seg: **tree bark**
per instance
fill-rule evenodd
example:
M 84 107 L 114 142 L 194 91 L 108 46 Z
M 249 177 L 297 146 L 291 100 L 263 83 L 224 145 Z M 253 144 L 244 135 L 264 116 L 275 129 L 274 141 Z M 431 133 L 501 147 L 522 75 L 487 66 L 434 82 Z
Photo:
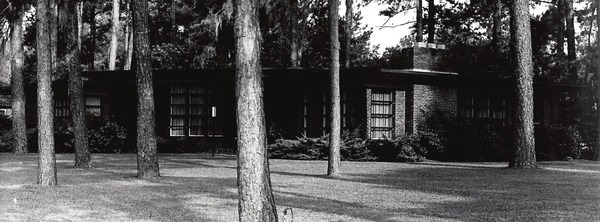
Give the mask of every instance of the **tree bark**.
M 82 44 L 82 38 L 83 20 L 83 3 L 82 1 L 78 1 L 77 4 L 77 43 L 79 51 L 81 52 Z
M 338 13 L 339 4 L 338 0 L 329 0 L 330 50 L 330 140 L 329 142 L 330 150 L 327 175 L 333 177 L 341 175 L 340 164 L 341 127 L 340 120 L 340 96 L 339 73 L 339 51 L 340 47 L 338 33 L 338 22 L 339 18 Z
M 67 64 L 68 74 L 68 89 L 70 100 L 70 107 L 74 137 L 75 159 L 75 168 L 88 168 L 92 166 L 90 153 L 88 145 L 88 139 L 86 123 L 84 95 L 83 86 L 83 82 L 80 58 L 80 53 L 78 45 L 78 29 L 77 2 L 74 0 L 62 0 L 63 7 L 65 10 L 65 19 L 61 21 L 64 31 L 62 38 L 65 42 L 65 60 Z
M 596 41 L 597 43 L 597 52 L 596 61 L 597 59 L 596 66 L 596 88 L 597 92 L 596 99 L 596 103 L 597 119 L 598 117 L 597 124 L 597 135 L 596 147 L 597 151 L 600 151 L 600 64 L 600 50 L 600 28 L 596 29 L 597 33 Z M 600 0 L 596 0 L 596 23 L 598 27 L 600 27 Z M 598 159 L 596 160 L 600 160 L 600 155 L 599 155 L 595 157 Z
M 566 20 L 565 9 L 565 1 L 568 1 L 566 0 L 558 0 L 557 5 L 557 9 L 559 13 L 559 23 L 556 25 L 557 29 L 556 37 L 557 39 L 557 44 L 556 49 L 559 56 L 562 56 L 559 58 L 563 58 L 564 52 L 564 33 Z
M 417 0 L 416 17 L 416 41 L 419 42 L 423 42 L 423 17 L 422 0 Z
M 502 32 L 501 22 L 502 16 L 502 0 L 495 0 L 494 4 L 493 21 L 493 28 L 492 35 L 493 33 L 492 43 L 493 51 L 495 55 L 500 53 L 501 43 L 500 45 L 500 40 Z
M 12 47 L 11 38 L 7 38 L 3 40 L 5 41 L 1 41 L 2 45 L 2 50 L 0 60 L 0 67 L 1 77 L 2 81 L 9 83 L 12 73 L 11 68 L 11 64 L 12 60 L 9 58 L 12 58 Z
M 155 178 L 160 176 L 157 152 L 157 146 L 155 128 L 154 93 L 153 90 L 153 78 L 150 59 L 150 44 L 148 34 L 149 30 L 148 23 L 148 4 L 147 0 L 133 0 L 134 33 L 134 46 L 136 59 L 137 95 L 138 93 L 137 112 L 137 172 L 138 178 Z
M 514 134 L 513 143 L 514 153 L 509 163 L 509 167 L 516 168 L 537 168 L 535 152 L 535 144 L 533 130 L 533 72 L 530 23 L 529 10 L 529 0 L 512 0 L 511 21 L 512 53 L 514 57 L 515 64 L 516 86 L 516 99 L 513 120 Z
M 236 73 L 236 104 L 238 159 L 238 181 L 239 203 L 239 221 L 277 221 L 277 213 L 272 192 L 267 154 L 266 132 L 260 59 L 261 40 L 258 16 L 259 5 L 257 0 L 234 0 L 234 29 L 236 53 L 235 61 Z
M 49 0 L 50 10 L 50 17 L 49 21 L 50 27 L 50 42 L 51 46 L 50 47 L 52 72 L 55 72 L 57 69 L 58 60 L 57 57 L 57 47 L 58 37 L 57 39 L 58 31 L 58 6 L 56 2 L 58 0 Z
M 96 41 L 96 17 L 95 19 L 96 13 L 96 4 L 98 4 L 94 1 L 89 1 L 90 7 L 91 7 L 90 11 L 90 43 L 91 41 L 89 53 L 90 53 L 90 58 L 89 62 L 88 67 L 89 70 L 94 71 L 95 69 L 95 61 Z
M 299 10 L 298 4 L 298 0 L 289 0 L 290 19 L 290 61 L 292 67 L 298 67 L 301 65 L 300 50 L 300 45 L 298 28 Z
M 12 26 L 11 41 L 12 54 L 11 65 L 12 72 L 11 72 L 12 118 L 12 125 L 14 137 L 13 147 L 14 147 L 13 153 L 18 154 L 23 154 L 27 153 L 27 136 L 26 129 L 25 106 L 26 102 L 23 75 L 24 60 L 23 41 L 23 23 L 25 14 L 22 9 L 18 11 Z
M 351 64 L 351 45 L 353 34 L 352 30 L 354 13 L 353 12 L 353 0 L 346 0 L 346 19 L 345 32 L 346 36 L 345 49 L 345 68 L 350 68 Z
M 128 18 L 126 23 L 125 40 L 125 44 L 126 50 L 125 59 L 124 70 L 131 70 L 131 67 L 133 55 L 133 27 L 131 27 L 131 22 L 130 18 L 131 18 L 130 0 L 128 0 L 126 6 L 126 14 Z
M 430 43 L 434 43 L 435 41 L 434 37 L 435 35 L 435 22 L 436 24 L 435 17 L 435 13 L 436 13 L 435 9 L 435 5 L 434 0 L 428 0 L 428 42 Z
M 36 12 L 37 22 L 37 34 L 36 38 L 37 46 L 37 99 L 38 121 L 38 151 L 39 155 L 38 176 L 38 184 L 44 186 L 57 185 L 56 168 L 56 163 L 54 146 L 53 125 L 53 102 L 52 82 L 51 78 L 52 72 L 51 41 L 49 33 L 51 32 L 51 9 L 48 0 L 37 0 Z
M 569 70 L 569 75 L 570 79 L 577 79 L 577 67 L 575 63 L 576 61 L 576 44 L 575 40 L 574 17 L 574 11 L 573 6 L 574 0 L 566 0 L 566 23 L 567 45 L 567 54 Z
M 113 0 L 112 16 L 111 29 L 111 38 L 109 46 L 109 59 L 108 64 L 109 70 L 115 70 L 116 66 L 116 62 L 118 45 L 118 38 L 120 22 L 119 20 L 120 16 L 120 11 L 119 9 L 120 5 L 120 1 L 118 0 Z

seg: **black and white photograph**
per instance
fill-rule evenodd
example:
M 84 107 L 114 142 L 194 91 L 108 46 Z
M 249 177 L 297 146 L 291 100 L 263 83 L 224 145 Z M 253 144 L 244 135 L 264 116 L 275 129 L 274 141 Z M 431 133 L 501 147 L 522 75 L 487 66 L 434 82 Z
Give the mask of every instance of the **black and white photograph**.
M 0 221 L 175 221 L 246 222 L 513 221 L 600 221 L 600 0 L 0 0 Z

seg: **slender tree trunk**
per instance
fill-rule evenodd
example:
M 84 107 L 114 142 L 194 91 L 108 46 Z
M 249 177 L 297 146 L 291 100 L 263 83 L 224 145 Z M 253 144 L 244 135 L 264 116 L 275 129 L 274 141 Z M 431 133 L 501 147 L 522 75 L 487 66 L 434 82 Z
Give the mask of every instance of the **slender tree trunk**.
M 133 0 L 134 33 L 134 45 L 136 60 L 137 94 L 138 94 L 137 117 L 137 164 L 138 178 L 155 178 L 160 176 L 157 152 L 157 146 L 155 128 L 154 93 L 153 88 L 153 78 L 150 60 L 150 44 L 148 34 L 149 29 L 148 24 L 148 4 L 147 0 Z
M 126 48 L 125 53 L 126 51 L 125 59 L 124 70 L 131 70 L 131 67 L 133 55 L 133 27 L 130 25 L 132 24 L 130 18 L 131 20 L 132 13 L 130 8 L 131 0 L 128 0 L 126 6 L 126 13 L 127 17 L 126 28 L 126 37 L 125 35 L 126 40 L 126 44 L 125 46 Z
M 13 22 L 11 38 L 12 57 L 11 64 L 12 73 L 11 77 L 12 111 L 12 126 L 14 135 L 13 152 L 16 154 L 23 154 L 27 153 L 27 137 L 26 128 L 25 107 L 26 101 L 24 88 L 23 71 L 24 62 L 23 39 L 23 22 L 25 14 L 22 9 L 17 12 L 18 15 Z
M 535 144 L 533 130 L 533 73 L 532 60 L 531 37 L 529 10 L 529 0 L 512 0 L 511 20 L 512 54 L 514 54 L 516 82 L 516 105 L 513 118 L 514 130 L 513 146 L 514 150 L 513 158 L 510 160 L 509 167 L 518 168 L 537 168 L 535 152 Z
M 339 73 L 339 52 L 340 48 L 338 30 L 338 22 L 339 18 L 338 13 L 339 4 L 338 0 L 329 0 L 330 50 L 330 140 L 329 142 L 330 150 L 327 175 L 333 177 L 341 175 L 340 162 L 341 131 L 340 116 L 340 96 Z
M 598 28 L 596 29 L 597 33 L 596 42 L 597 47 L 596 66 L 596 82 L 597 92 L 596 99 L 597 99 L 596 103 L 597 119 L 598 117 L 597 126 L 597 132 L 596 151 L 600 151 L 600 64 L 600 50 L 600 0 L 596 0 L 596 23 Z M 600 160 L 600 155 L 598 155 L 596 160 Z
M 289 7 L 290 13 L 290 61 L 292 67 L 299 67 L 301 62 L 299 54 L 300 48 L 298 28 L 299 10 L 298 4 L 298 0 L 290 0 L 289 3 L 290 3 Z
M 239 221 L 277 221 L 277 213 L 272 192 L 266 146 L 266 133 L 260 60 L 261 40 L 258 16 L 259 0 L 234 0 L 234 29 L 236 53 L 235 61 L 236 73 L 236 103 L 238 159 L 238 181 L 239 203 Z
M 90 14 L 90 40 L 91 42 L 90 47 L 90 58 L 89 62 L 88 67 L 89 70 L 94 71 L 95 69 L 95 61 L 96 41 L 96 4 L 98 4 L 94 1 L 89 1 L 90 7 L 91 5 Z
M 501 47 L 500 40 L 502 32 L 501 22 L 502 16 L 502 0 L 495 0 L 493 16 L 493 28 L 492 35 L 493 33 L 492 43 L 493 49 L 495 53 L 499 53 L 501 51 L 500 48 Z
M 566 23 L 567 45 L 567 55 L 569 67 L 569 77 L 572 78 L 577 79 L 577 67 L 575 63 L 576 61 L 576 44 L 575 40 L 574 17 L 574 11 L 573 7 L 574 0 L 566 0 Z
M 435 22 L 436 24 L 435 17 L 436 12 L 435 9 L 435 5 L 434 0 L 428 0 L 428 42 L 430 43 L 434 43 L 435 41 L 434 37 L 435 35 Z
M 557 9 L 559 13 L 559 22 L 560 23 L 556 24 L 557 30 L 556 37 L 557 35 L 557 44 L 556 48 L 557 52 L 561 57 L 561 59 L 563 54 L 564 56 L 564 33 L 566 20 L 565 11 L 565 1 L 568 1 L 566 0 L 558 0 L 557 5 Z
M 1 76 L 2 81 L 9 83 L 11 78 L 12 73 L 11 68 L 11 64 L 12 60 L 9 58 L 12 58 L 12 47 L 11 39 L 12 38 L 8 37 L 1 41 L 2 45 L 2 50 L 0 58 L 0 70 L 2 78 Z
M 51 27 L 51 9 L 48 0 L 37 0 L 36 12 L 37 22 L 37 35 L 36 39 L 37 45 L 37 99 L 38 121 L 38 151 L 39 155 L 38 176 L 38 184 L 45 186 L 57 184 L 56 169 L 56 163 L 54 146 L 53 125 L 53 101 L 52 82 L 51 78 L 52 72 L 51 41 L 50 37 Z
M 88 139 L 86 123 L 83 84 L 79 47 L 78 46 L 78 33 L 77 2 L 74 0 L 62 0 L 63 7 L 65 10 L 65 19 L 61 20 L 61 24 L 64 28 L 64 33 L 62 33 L 62 38 L 65 42 L 65 60 L 67 64 L 68 72 L 68 86 L 70 101 L 70 109 L 71 113 L 74 138 L 75 156 L 75 168 L 87 168 L 91 167 L 91 158 L 88 143 Z
M 133 45 L 133 28 L 131 28 L 129 29 L 128 38 L 129 38 L 128 45 L 129 50 L 127 52 L 124 69 L 127 70 L 131 70 L 131 68 L 133 57 L 133 50 L 134 52 Z
M 423 42 L 423 17 L 422 0 L 417 0 L 416 19 L 416 41 L 419 42 Z
M 345 49 L 345 68 L 350 68 L 351 64 L 351 45 L 353 34 L 352 30 L 354 13 L 353 12 L 353 0 L 346 0 L 346 19 L 345 32 L 346 36 Z
M 82 1 L 78 1 L 77 4 L 77 46 L 79 51 L 81 52 L 82 44 L 82 38 L 83 20 L 83 3 Z
M 50 10 L 50 17 L 49 21 L 50 25 L 50 42 L 51 44 L 50 49 L 52 72 L 55 72 L 57 69 L 58 60 L 57 57 L 57 47 L 58 37 L 57 39 L 58 31 L 58 6 L 56 0 L 49 0 Z
M 111 37 L 109 48 L 109 60 L 108 64 L 109 70 L 115 70 L 116 66 L 116 62 L 118 45 L 118 36 L 120 27 L 120 20 L 119 22 L 120 15 L 120 11 L 119 9 L 120 5 L 120 1 L 118 0 L 113 0 L 112 16 Z
M 176 43 L 177 24 L 176 19 L 176 5 L 177 1 L 176 0 L 172 0 L 171 11 L 171 23 L 172 29 L 170 35 L 171 33 L 171 44 L 175 45 Z

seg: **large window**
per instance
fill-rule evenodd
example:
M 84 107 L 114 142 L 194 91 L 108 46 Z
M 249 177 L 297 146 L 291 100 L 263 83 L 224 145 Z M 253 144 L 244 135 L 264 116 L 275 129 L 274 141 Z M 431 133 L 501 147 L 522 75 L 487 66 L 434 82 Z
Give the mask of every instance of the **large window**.
M 497 95 L 463 95 L 460 101 L 460 115 L 465 118 L 484 119 L 498 120 L 502 120 L 506 119 L 506 100 L 504 97 Z
M 170 128 L 170 136 L 215 137 L 223 137 L 221 116 L 219 108 L 222 100 L 222 94 L 220 90 L 216 89 L 210 89 L 197 85 L 171 85 Z
M 71 117 L 70 108 L 70 98 L 66 96 L 59 96 L 54 98 L 54 117 Z M 85 107 L 86 113 L 96 116 L 100 116 L 102 113 L 102 97 L 100 96 L 90 95 L 85 97 Z
M 375 139 L 388 138 L 392 138 L 394 129 L 394 94 L 392 91 L 380 90 L 373 90 L 371 93 L 371 116 L 370 137 Z
M 302 119 L 303 123 L 303 127 L 302 129 L 305 136 L 310 137 L 319 137 L 324 135 L 327 133 L 328 125 L 328 116 L 327 101 L 328 101 L 326 93 L 322 92 L 308 92 L 304 94 L 303 103 L 303 115 Z

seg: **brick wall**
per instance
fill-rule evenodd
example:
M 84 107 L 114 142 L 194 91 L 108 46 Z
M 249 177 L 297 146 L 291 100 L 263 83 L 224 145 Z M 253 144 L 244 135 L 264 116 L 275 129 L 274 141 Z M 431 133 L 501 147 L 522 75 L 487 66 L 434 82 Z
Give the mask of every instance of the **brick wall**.
M 405 119 L 406 107 L 405 103 L 406 99 L 406 95 L 405 91 L 395 91 L 394 96 L 395 94 L 394 111 L 394 135 L 397 136 L 404 135 L 405 133 Z
M 438 110 L 451 115 L 457 115 L 458 109 L 458 99 L 457 90 L 458 89 L 444 86 L 424 85 L 415 84 L 412 89 L 411 96 L 411 105 L 410 110 L 412 110 L 411 120 L 407 121 L 410 125 L 412 132 L 408 133 L 416 132 L 418 130 L 422 129 L 424 123 L 429 115 L 433 114 L 434 111 Z

